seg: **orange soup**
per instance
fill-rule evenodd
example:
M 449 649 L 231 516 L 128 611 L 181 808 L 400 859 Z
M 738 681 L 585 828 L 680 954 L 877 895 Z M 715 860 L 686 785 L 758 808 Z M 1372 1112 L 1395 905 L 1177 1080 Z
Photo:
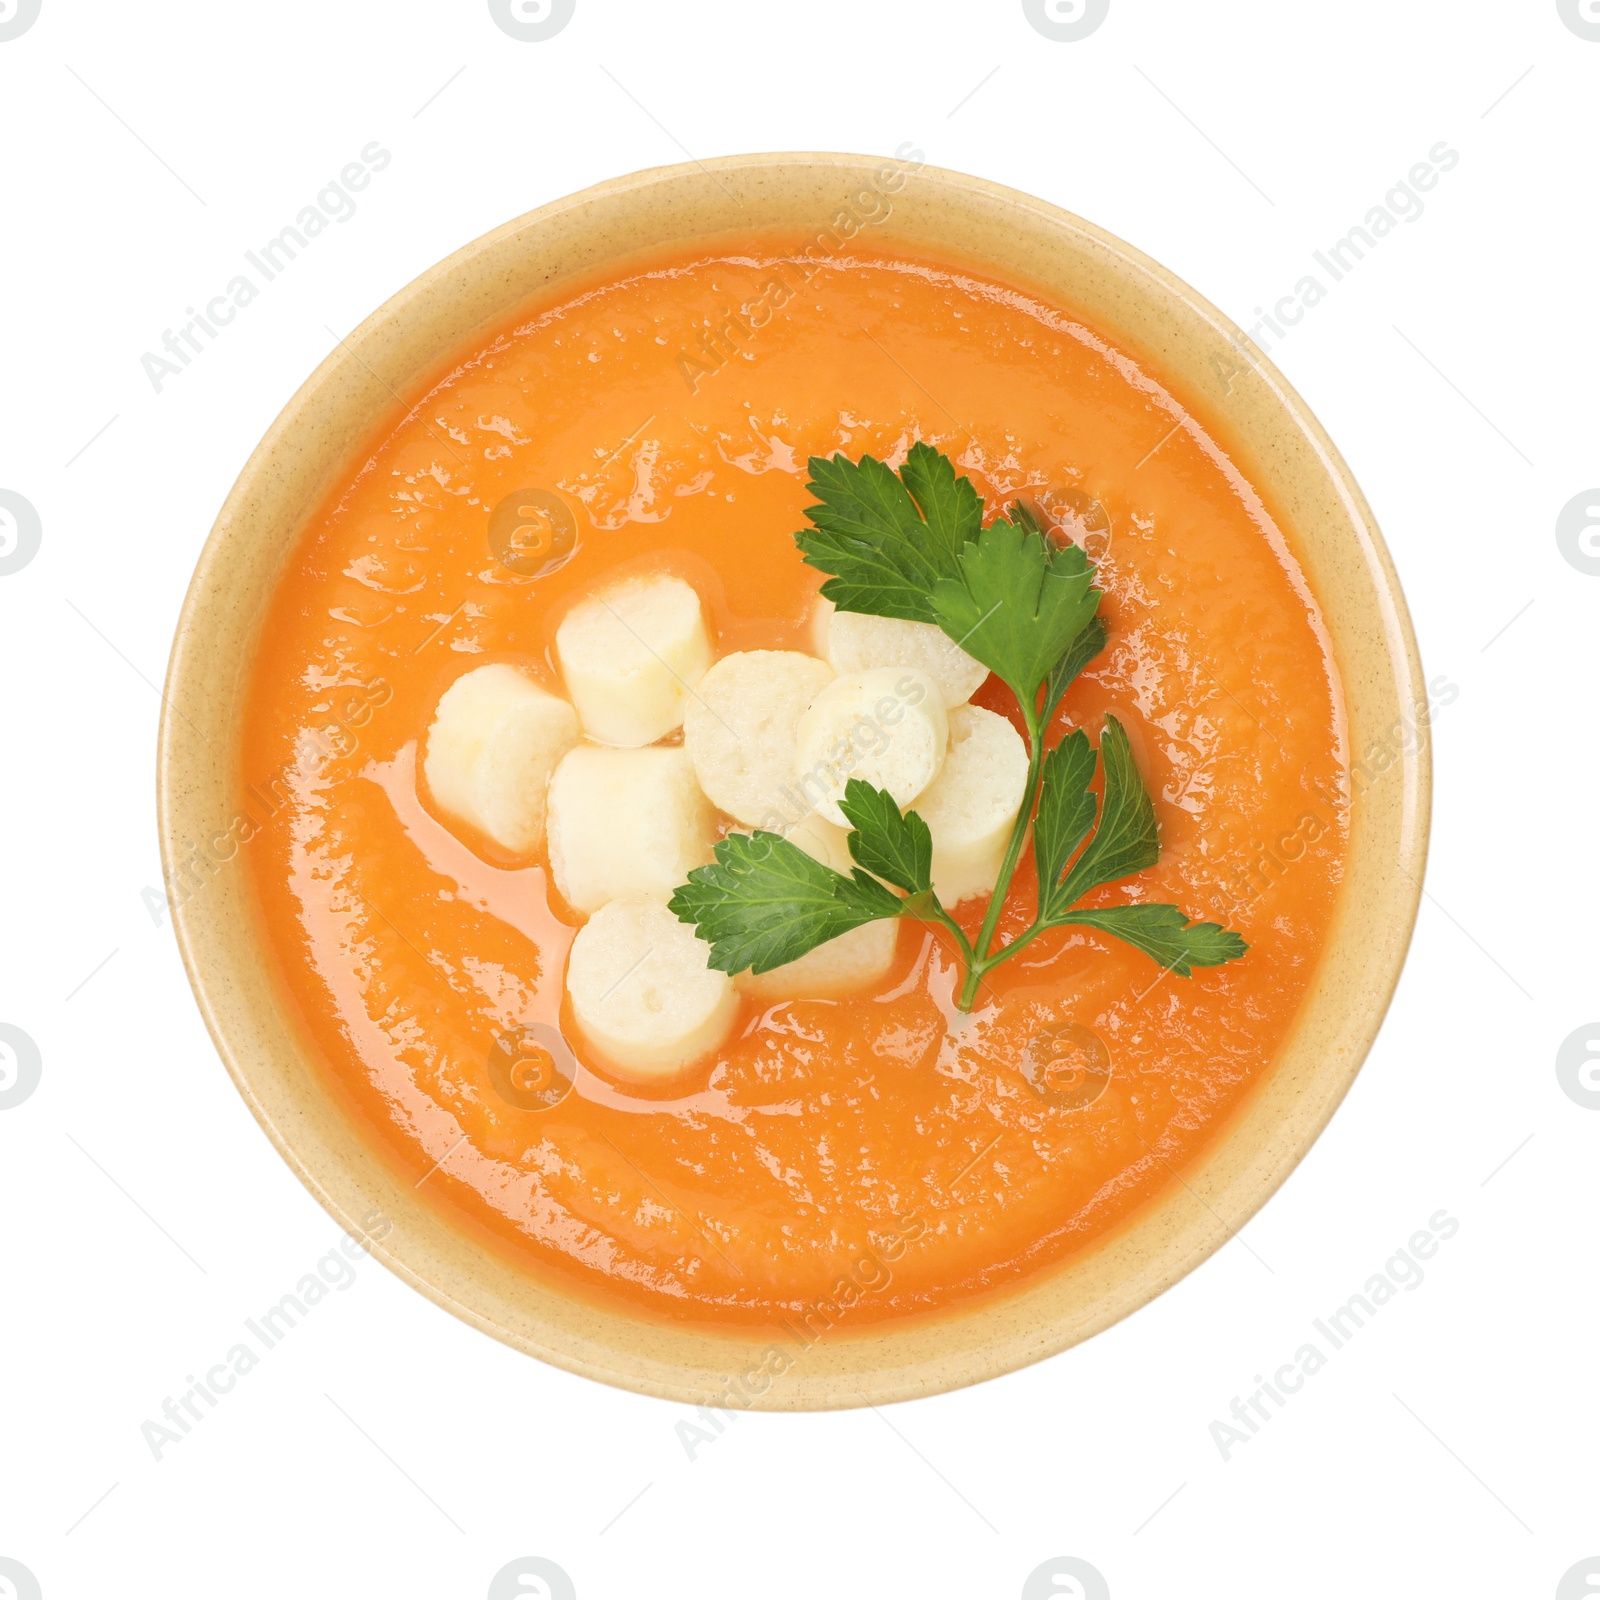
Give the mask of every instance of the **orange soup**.
M 1330 644 L 1290 541 L 1199 406 L 1063 308 L 949 262 L 854 250 L 807 263 L 799 240 L 772 238 L 656 259 L 539 302 L 456 365 L 381 439 L 313 518 L 274 595 L 255 666 L 241 757 L 241 829 L 266 931 L 307 1036 L 352 1113 L 392 1162 L 463 1229 L 565 1291 L 661 1316 L 731 1328 L 800 1327 L 830 1336 L 1000 1292 L 1092 1245 L 1181 1175 L 1274 1059 L 1315 976 L 1343 865 L 1344 721 Z M 745 990 L 725 1042 L 673 1081 L 646 1089 L 607 1069 L 571 1025 L 564 966 L 583 916 L 557 893 L 543 848 L 517 855 L 443 813 L 423 779 L 422 754 L 441 695 L 469 669 L 503 661 L 562 695 L 555 631 L 573 604 L 627 574 L 671 572 L 699 592 L 713 651 L 808 650 L 821 574 L 801 562 L 808 457 L 870 454 L 897 468 L 919 440 L 950 455 L 995 513 L 1019 497 L 1096 561 L 1108 642 L 1064 697 L 1056 730 L 1121 721 L 1157 811 L 1160 863 L 1092 894 L 1092 906 L 1163 900 L 1243 934 L 1246 957 L 1184 977 L 1089 928 L 1053 930 L 988 975 L 970 1018 L 953 1008 L 961 964 L 946 934 L 900 921 L 890 972 L 854 994 L 777 999 Z M 569 1093 L 529 1093 L 506 1054 L 529 1029 L 563 1037 L 575 1056 Z M 491 514 L 540 506 L 563 560 L 530 562 Z M 1000 928 L 1010 938 L 1032 920 L 1035 870 L 1025 851 Z M 1021 726 L 1016 700 L 992 677 L 973 701 Z M 955 909 L 970 937 L 988 908 L 981 896 Z

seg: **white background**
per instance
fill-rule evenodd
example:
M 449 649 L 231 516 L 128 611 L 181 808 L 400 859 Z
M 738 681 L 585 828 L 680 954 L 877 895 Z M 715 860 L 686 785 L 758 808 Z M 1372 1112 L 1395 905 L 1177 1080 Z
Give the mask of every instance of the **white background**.
M 38 23 L 0 50 L 0 486 L 28 497 L 43 521 L 38 557 L 0 582 L 0 729 L 4 742 L 0 1019 L 37 1041 L 43 1080 L 0 1124 L 0 1554 L 29 1568 L 44 1596 L 482 1596 L 505 1563 L 531 1553 L 561 1564 L 581 1597 L 1015 1596 L 1048 1557 L 1091 1561 L 1115 1598 L 1552 1595 L 1572 1564 L 1598 1554 L 1595 1185 L 1600 1119 L 1557 1084 L 1557 1046 L 1595 1016 L 1597 700 L 1592 662 L 1600 583 L 1559 554 L 1557 512 L 1600 478 L 1595 389 L 1599 47 L 1564 25 L 1555 4 L 1113 0 L 1108 21 L 1082 43 L 1043 38 L 1016 0 L 678 4 L 585 0 L 558 38 L 516 43 L 476 0 L 447 4 L 136 5 L 45 0 Z M 627 170 L 716 154 L 797 148 L 888 153 L 909 139 L 934 163 L 1002 180 L 1080 213 L 1155 255 L 1247 327 L 1441 139 L 1461 163 L 1274 353 L 1339 444 L 1378 513 L 1408 593 L 1428 674 L 1459 689 L 1436 725 L 1438 776 L 1428 893 L 1396 1004 L 1354 1091 L 1306 1162 L 1241 1236 L 1169 1294 L 1089 1344 L 999 1382 L 874 1414 L 744 1415 L 691 1461 L 674 1430 L 686 1411 L 549 1370 L 469 1330 L 369 1261 L 158 1463 L 139 1428 L 319 1260 L 337 1235 L 252 1122 L 203 1033 L 166 922 L 153 913 L 156 688 L 190 570 L 230 482 L 278 409 L 342 333 L 434 260 L 517 213 Z M 331 228 L 160 395 L 139 362 L 372 139 L 394 153 L 350 220 Z M 1401 1294 L 1227 1462 L 1207 1430 L 1441 1207 L 1461 1222 L 1417 1289 Z

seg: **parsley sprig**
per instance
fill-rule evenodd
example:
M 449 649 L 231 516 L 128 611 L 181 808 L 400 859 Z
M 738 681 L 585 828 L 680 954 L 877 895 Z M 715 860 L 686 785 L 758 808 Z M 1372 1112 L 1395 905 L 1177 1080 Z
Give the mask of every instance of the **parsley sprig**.
M 1081 727 L 1047 749 L 1046 735 L 1067 688 L 1107 642 L 1093 566 L 1079 546 L 1053 543 L 1022 502 L 984 526 L 982 499 L 945 454 L 918 442 L 898 473 L 869 455 L 810 459 L 811 527 L 794 536 L 806 563 L 829 575 L 821 590 L 839 609 L 933 624 L 1002 679 L 1017 699 L 1031 752 L 1026 789 L 982 926 L 973 939 L 940 903 L 931 882 L 932 842 L 928 826 L 913 808 L 902 814 L 890 795 L 857 778 L 849 781 L 840 807 L 850 823 L 851 876 L 835 872 L 777 833 L 731 834 L 717 844 L 715 864 L 695 869 L 670 900 L 671 909 L 711 945 L 709 963 L 721 971 L 766 973 L 867 922 L 905 916 L 941 926 L 962 954 L 966 976 L 956 1004 L 970 1011 L 985 974 L 1049 930 L 1080 925 L 1114 936 L 1180 976 L 1243 956 L 1243 939 L 1214 922 L 1192 922 L 1177 906 L 1147 902 L 1086 909 L 1079 904 L 1092 890 L 1152 867 L 1160 857 L 1156 817 L 1121 724 L 1108 713 L 1097 750 Z M 997 944 L 999 923 L 1031 823 L 1039 889 L 1034 922 L 1006 944 Z M 1103 776 L 1101 797 L 1090 787 L 1098 769 Z

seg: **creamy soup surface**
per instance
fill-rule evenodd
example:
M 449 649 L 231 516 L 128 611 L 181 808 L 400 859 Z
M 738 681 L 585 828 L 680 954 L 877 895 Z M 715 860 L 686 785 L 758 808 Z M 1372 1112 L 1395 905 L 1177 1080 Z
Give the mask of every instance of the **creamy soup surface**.
M 274 596 L 254 670 L 239 776 L 247 858 L 269 939 L 305 1033 L 347 1106 L 399 1170 L 482 1244 L 575 1293 L 674 1319 L 753 1328 L 796 1319 L 834 1332 L 914 1315 L 1014 1285 L 1091 1244 L 1180 1176 L 1274 1058 L 1314 977 L 1343 867 L 1344 717 L 1328 639 L 1288 538 L 1199 413 L 1071 313 L 955 264 L 854 251 L 802 267 L 800 241 L 772 237 L 738 255 L 679 253 L 535 306 L 456 366 L 363 458 L 313 519 Z M 1020 496 L 1097 562 L 1109 643 L 1068 692 L 1057 723 L 1099 736 L 1107 712 L 1127 728 L 1162 830 L 1159 865 L 1094 894 L 1092 905 L 1159 899 L 1240 931 L 1247 957 L 1184 979 L 1095 931 L 1058 930 L 991 974 L 968 1022 L 955 1015 L 956 953 L 921 924 L 902 923 L 889 975 L 852 996 L 775 998 L 743 991 L 727 1042 L 671 1082 L 646 1088 L 612 1073 L 572 1026 L 563 973 L 580 915 L 556 893 L 542 849 L 517 856 L 440 811 L 422 778 L 422 751 L 441 694 L 468 669 L 504 661 L 561 695 L 554 630 L 573 603 L 630 574 L 674 573 L 699 592 L 715 651 L 810 650 L 819 575 L 798 554 L 809 456 L 870 453 L 897 467 L 919 439 L 947 452 L 995 511 Z M 554 570 L 536 573 L 489 525 L 495 508 L 535 490 L 571 514 L 576 546 Z M 530 1030 L 558 1030 L 577 1059 L 575 1084 L 551 1105 L 520 1091 L 505 1052 Z M 1032 918 L 1033 867 L 1025 852 L 1001 928 L 1014 935 Z M 1009 692 L 992 677 L 972 702 L 1022 724 Z M 976 897 L 956 910 L 970 936 L 988 904 Z

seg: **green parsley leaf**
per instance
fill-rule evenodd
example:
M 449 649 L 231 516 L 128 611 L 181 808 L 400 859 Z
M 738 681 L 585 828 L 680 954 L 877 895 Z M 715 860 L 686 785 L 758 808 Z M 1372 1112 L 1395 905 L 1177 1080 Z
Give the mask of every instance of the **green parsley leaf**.
M 710 944 L 709 965 L 733 974 L 748 969 L 758 974 L 796 959 L 821 944 L 868 922 L 900 915 L 905 903 L 883 884 L 859 870 L 849 879 L 820 863 L 783 836 L 760 830 L 750 834 L 733 833 L 716 843 L 716 864 L 695 868 L 669 901 L 669 908 Z
M 1032 506 L 1020 499 L 1013 502 L 1010 520 L 1027 531 L 1045 536 L 1046 532 L 1045 526 Z
M 1161 966 L 1188 978 L 1193 967 L 1215 966 L 1242 957 L 1249 948 L 1238 934 L 1211 922 L 1189 923 L 1187 916 L 1176 906 L 1165 904 L 1137 904 L 1105 908 L 1071 911 L 1054 919 L 1059 924 L 1087 926 L 1111 935 L 1144 952 Z
M 1099 750 L 1104 776 L 1104 791 L 1097 830 L 1053 898 L 1055 904 L 1070 906 L 1097 885 L 1135 874 L 1155 864 L 1159 857 L 1159 839 L 1154 809 L 1134 761 L 1126 732 L 1116 718 L 1107 714 Z
M 848 781 L 840 808 L 855 829 L 847 839 L 853 859 L 864 869 L 913 895 L 931 892 L 932 839 L 927 823 L 913 811 L 902 815 L 891 794 L 854 777 Z
M 794 536 L 806 563 L 828 575 L 821 592 L 843 610 L 933 624 L 1004 680 L 1015 693 L 1029 726 L 1031 785 L 1017 816 L 982 929 L 974 941 L 940 904 L 931 886 L 932 840 L 926 821 L 913 810 L 902 815 L 889 794 L 859 780 L 850 781 L 842 807 L 851 825 L 852 876 L 836 873 L 775 833 L 732 834 L 716 846 L 716 864 L 694 869 L 671 899 L 671 909 L 711 945 L 710 965 L 726 972 L 771 970 L 858 926 L 894 916 L 939 923 L 957 943 L 967 968 L 956 1006 L 969 1011 L 985 973 L 1046 928 L 1077 924 L 1114 935 L 1181 975 L 1244 955 L 1243 940 L 1215 923 L 1191 923 L 1177 906 L 1143 904 L 1071 910 L 1089 890 L 1151 867 L 1160 855 L 1155 813 L 1120 723 L 1108 715 L 1097 752 L 1080 729 L 1045 751 L 1051 721 L 1070 685 L 1107 643 L 1093 566 L 1081 547 L 1051 541 L 1037 515 L 1023 501 L 985 529 L 983 501 L 946 455 L 919 441 L 898 473 L 871 456 L 810 459 L 811 528 Z M 1040 885 L 1034 925 L 1002 946 L 993 943 L 1030 818 Z M 1100 800 L 1091 787 L 1097 764 L 1104 774 Z
M 1088 663 L 1105 648 L 1107 637 L 1104 621 L 1097 614 L 1087 625 L 1065 652 L 1050 673 L 1045 692 L 1043 720 L 1047 721 L 1054 713 L 1066 691 Z
M 1089 786 L 1097 766 L 1097 754 L 1081 728 L 1058 743 L 1045 759 L 1038 808 L 1034 821 L 1034 847 L 1039 889 L 1039 917 L 1048 921 L 1056 911 L 1071 903 L 1060 897 L 1060 879 L 1067 862 L 1093 828 L 1098 803 Z
M 814 528 L 794 535 L 806 563 L 831 575 L 820 591 L 842 610 L 927 622 L 936 621 L 930 596 L 938 580 L 958 574 L 956 537 L 970 522 L 973 503 L 981 520 L 981 504 L 967 479 L 955 480 L 949 461 L 926 447 L 915 447 L 925 452 L 906 464 L 922 504 L 933 520 L 927 522 L 907 486 L 887 465 L 866 454 L 855 464 L 839 453 L 831 459 L 811 457 L 808 488 L 820 502 L 805 511 Z M 936 456 L 942 468 L 926 458 Z
M 976 538 L 982 528 L 983 502 L 968 478 L 956 476 L 954 463 L 941 452 L 919 441 L 913 445 L 900 472 L 901 479 L 922 513 L 932 545 L 954 563 L 966 543 Z
M 1053 546 L 1025 513 L 1021 523 L 999 518 L 962 547 L 959 576 L 940 578 L 933 591 L 934 621 L 967 652 L 998 673 L 1031 713 L 1040 685 L 1091 622 L 1102 594 L 1092 586 L 1095 572 L 1077 545 Z

